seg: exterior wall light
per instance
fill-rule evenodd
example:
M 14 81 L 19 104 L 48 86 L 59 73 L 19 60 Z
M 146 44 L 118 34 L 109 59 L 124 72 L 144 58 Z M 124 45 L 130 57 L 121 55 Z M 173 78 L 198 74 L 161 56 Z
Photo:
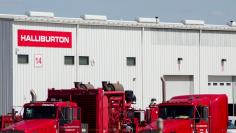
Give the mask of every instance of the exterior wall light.
M 178 68 L 179 72 L 180 71 L 180 67 L 181 63 L 183 60 L 183 58 L 179 57 L 177 58 Z
M 226 59 L 221 59 L 221 62 L 226 62 L 228 60 Z
M 221 59 L 221 70 L 224 71 L 224 67 L 225 63 L 227 60 L 228 59 L 223 59 L 225 58 Z

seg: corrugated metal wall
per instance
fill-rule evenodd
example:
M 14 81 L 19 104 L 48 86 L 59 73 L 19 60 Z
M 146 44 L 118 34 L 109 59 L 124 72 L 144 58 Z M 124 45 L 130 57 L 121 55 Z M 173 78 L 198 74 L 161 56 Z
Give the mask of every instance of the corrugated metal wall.
M 205 89 L 201 89 L 201 93 L 208 93 L 208 75 L 216 75 L 235 76 L 236 74 L 236 59 L 235 61 L 236 53 L 236 32 L 222 31 L 203 31 L 201 35 L 200 63 L 201 77 L 200 75 L 201 83 L 201 87 Z M 228 60 L 224 63 L 223 70 L 222 67 L 221 60 L 223 59 L 224 59 Z
M 47 88 L 53 88 L 51 87 L 60 88 L 69 88 L 73 87 L 73 83 L 76 79 L 76 65 L 64 65 L 64 56 L 76 56 L 76 25 L 53 24 L 39 23 L 19 22 L 15 22 L 13 26 L 13 85 L 13 102 L 15 107 L 19 110 L 23 104 L 31 100 L 30 93 L 30 89 L 34 89 L 36 92 L 38 100 L 45 100 L 47 95 Z M 72 48 L 60 48 L 26 47 L 17 47 L 17 29 L 24 29 L 54 31 L 63 31 L 72 32 Z M 29 54 L 29 64 L 17 64 L 17 54 Z M 40 54 L 43 56 L 43 60 L 42 67 L 35 67 L 34 60 L 36 54 Z M 75 64 L 78 62 L 75 60 Z
M 199 78 L 198 80 L 199 66 L 198 62 L 199 60 L 199 31 L 189 30 L 164 29 L 145 29 L 144 32 L 143 56 L 143 67 L 144 93 L 143 92 L 144 97 L 143 102 L 147 104 L 150 100 L 151 97 L 156 97 L 159 103 L 162 99 L 162 95 L 161 82 L 160 77 L 166 75 L 193 75 L 194 79 L 193 78 L 194 84 L 194 89 L 188 91 L 191 93 L 199 93 Z M 178 58 L 182 58 L 182 61 L 180 62 L 180 66 L 178 66 Z M 183 92 L 184 95 L 187 92 Z
M 2 114 L 6 114 L 11 111 L 12 105 L 13 105 L 12 96 L 12 39 L 11 41 L 12 33 L 12 21 L 4 20 L 0 20 L 0 106 L 0 115 Z
M 141 63 L 141 28 L 118 27 L 98 26 L 80 26 L 78 29 L 78 56 L 89 56 L 90 60 L 90 66 L 85 66 L 79 65 L 78 70 L 78 81 L 90 82 L 96 86 L 102 86 L 101 82 L 104 81 L 116 82 L 118 81 L 124 85 L 125 89 L 133 90 L 137 96 L 138 104 L 137 106 L 142 107 L 142 86 Z M 126 66 L 126 57 L 136 57 L 136 66 Z

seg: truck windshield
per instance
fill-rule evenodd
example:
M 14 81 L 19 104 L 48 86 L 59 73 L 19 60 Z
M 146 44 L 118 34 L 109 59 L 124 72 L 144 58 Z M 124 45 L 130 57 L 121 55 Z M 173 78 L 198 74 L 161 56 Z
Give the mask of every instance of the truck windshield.
M 28 107 L 24 108 L 24 112 L 23 116 L 24 120 L 33 119 L 51 119 L 56 118 L 56 108 L 53 106 L 35 106 L 33 107 Z
M 179 119 L 177 118 L 182 119 L 193 118 L 194 107 L 192 106 L 160 106 L 159 109 L 160 113 L 159 111 L 159 117 L 163 119 L 174 119 L 176 118 Z

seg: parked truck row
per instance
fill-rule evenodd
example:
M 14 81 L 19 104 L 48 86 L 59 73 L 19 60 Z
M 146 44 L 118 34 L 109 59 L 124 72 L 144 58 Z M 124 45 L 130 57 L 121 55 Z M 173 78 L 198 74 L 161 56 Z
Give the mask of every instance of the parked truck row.
M 136 103 L 136 98 L 133 91 L 127 90 L 125 92 L 122 85 L 118 83 L 114 84 L 105 82 L 102 83 L 102 88 L 95 89 L 91 84 L 84 84 L 76 82 L 74 88 L 70 89 L 56 89 L 54 88 L 48 89 L 48 96 L 46 101 L 36 101 L 35 94 L 32 92 L 32 102 L 24 104 L 24 110 L 23 117 L 16 116 L 14 110 L 10 115 L 1 116 L 1 132 L 4 133 L 82 133 L 148 133 L 156 132 L 171 133 L 227 133 L 228 111 L 228 107 L 227 96 L 223 94 L 209 94 L 193 95 L 177 96 L 170 99 L 159 104 L 155 104 L 155 99 L 152 99 L 150 105 L 144 110 L 136 109 L 132 106 Z

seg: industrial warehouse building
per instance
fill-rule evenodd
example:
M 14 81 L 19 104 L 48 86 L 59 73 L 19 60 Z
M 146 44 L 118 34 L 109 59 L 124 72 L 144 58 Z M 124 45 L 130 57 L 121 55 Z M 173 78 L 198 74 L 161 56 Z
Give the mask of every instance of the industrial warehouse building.
M 16 110 L 21 110 L 22 105 L 31 100 L 29 92 L 32 88 L 36 91 L 38 100 L 45 100 L 47 95 L 47 88 L 73 88 L 73 81 L 81 81 L 85 83 L 89 82 L 96 87 L 101 87 L 101 82 L 106 81 L 115 82 L 119 81 L 126 89 L 133 90 L 137 98 L 137 107 L 144 108 L 148 106 L 151 98 L 156 98 L 159 103 L 162 99 L 162 93 L 160 77 L 164 77 L 167 84 L 167 100 L 175 95 L 190 94 L 213 93 L 223 93 L 227 94 L 229 99 L 230 115 L 232 115 L 233 110 L 232 106 L 235 102 L 236 82 L 236 27 L 235 22 L 231 22 L 227 25 L 207 25 L 202 21 L 186 20 L 181 23 L 164 23 L 155 18 L 139 18 L 135 21 L 107 20 L 106 16 L 85 15 L 80 18 L 66 18 L 54 17 L 53 13 L 30 12 L 26 15 L 0 15 L 0 114 L 4 114 L 10 111 L 13 106 Z

